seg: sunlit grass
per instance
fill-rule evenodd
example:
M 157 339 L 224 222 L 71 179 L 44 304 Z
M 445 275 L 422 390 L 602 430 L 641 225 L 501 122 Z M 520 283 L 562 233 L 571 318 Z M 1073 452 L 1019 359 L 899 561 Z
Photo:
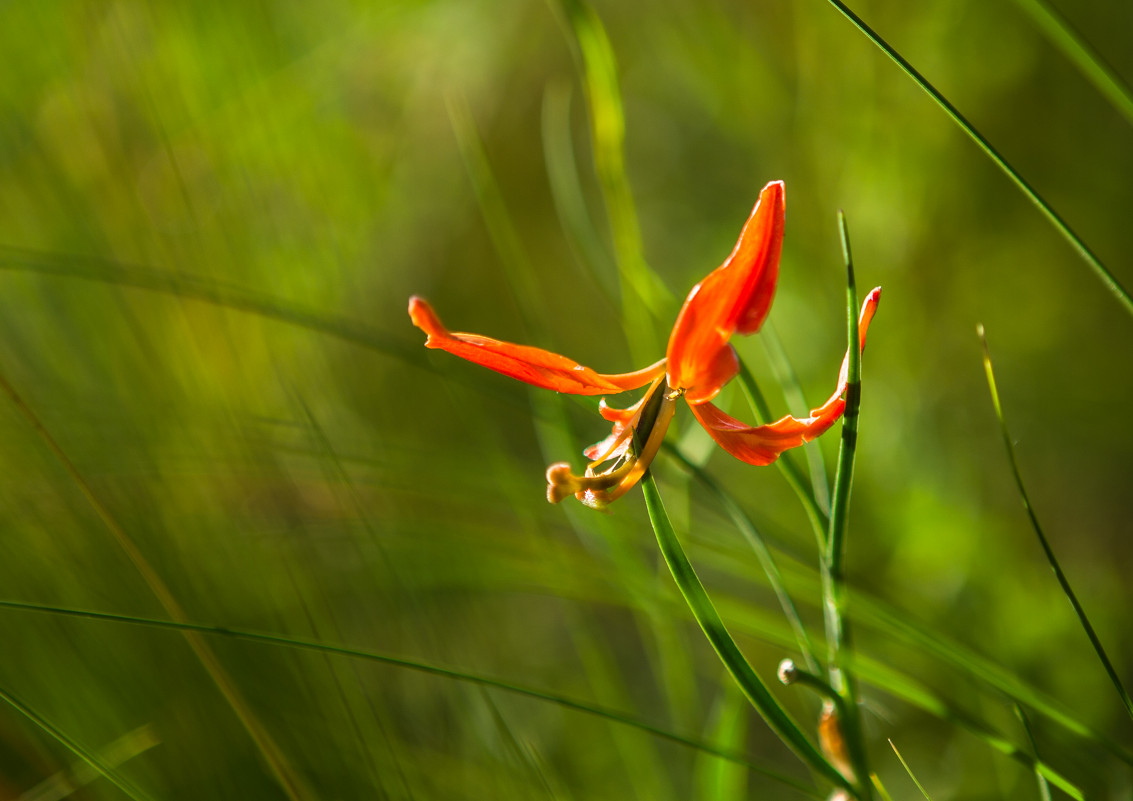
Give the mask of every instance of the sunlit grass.
M 1128 462 L 1133 430 L 1120 410 L 1133 388 L 1127 306 L 1130 189 L 1128 11 L 1104 4 L 840 5 L 872 26 L 859 31 L 829 5 L 447 2 L 279 7 L 7 4 L 0 12 L 8 68 L 0 79 L 0 367 L 4 380 L 0 553 L 0 787 L 11 798 L 272 798 L 293 797 L 642 799 L 826 797 L 838 781 L 813 754 L 820 698 L 774 680 L 784 657 L 822 677 L 828 661 L 854 673 L 866 759 L 893 798 L 915 792 L 902 761 L 929 797 L 1127 797 L 1133 782 L 1128 694 Z M 722 404 L 746 419 L 804 413 L 826 391 L 847 336 L 835 212 L 852 221 L 858 282 L 886 289 L 865 366 L 851 505 L 842 515 L 834 431 L 771 469 L 732 461 L 679 413 L 644 495 L 632 492 L 607 513 L 543 501 L 543 470 L 609 433 L 592 402 L 530 389 L 426 349 L 404 314 L 410 293 L 434 298 L 455 326 L 554 349 L 611 373 L 655 360 L 686 291 L 724 258 L 760 186 L 779 177 L 788 185 L 787 235 L 772 331 L 736 343 L 746 368 Z M 833 517 L 846 534 L 841 614 L 855 636 L 828 659 L 821 549 Z M 994 334 L 999 399 L 1011 422 L 1008 463 L 971 332 L 979 320 Z M 245 706 L 245 724 L 185 641 L 197 637 Z M 1089 614 L 1089 638 L 1035 544 L 1035 531 Z M 805 754 L 797 760 L 736 685 L 734 675 Z M 1041 530 L 1019 508 L 1020 492 L 1035 501 Z

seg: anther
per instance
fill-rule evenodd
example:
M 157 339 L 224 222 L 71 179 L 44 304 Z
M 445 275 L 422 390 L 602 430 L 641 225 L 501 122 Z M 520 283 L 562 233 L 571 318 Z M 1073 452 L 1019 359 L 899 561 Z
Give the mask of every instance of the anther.
M 623 463 L 616 468 L 594 475 L 578 476 L 572 473 L 570 464 L 566 462 L 554 463 L 547 468 L 546 477 L 548 482 L 547 495 L 549 503 L 558 503 L 570 496 L 581 493 L 602 492 L 618 485 L 632 470 L 637 461 L 636 457 L 628 455 Z

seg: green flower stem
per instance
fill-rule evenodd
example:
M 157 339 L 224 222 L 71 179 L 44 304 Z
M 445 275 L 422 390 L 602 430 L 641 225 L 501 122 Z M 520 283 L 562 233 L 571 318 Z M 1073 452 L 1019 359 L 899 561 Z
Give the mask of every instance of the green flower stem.
M 830 684 L 815 673 L 798 668 L 792 660 L 786 658 L 780 663 L 778 674 L 780 681 L 786 685 L 799 685 L 809 687 L 825 700 L 831 701 L 838 708 L 840 713 L 844 715 L 844 700 Z
M 847 271 L 847 291 L 848 377 L 841 443 L 833 492 L 827 547 L 822 559 L 822 582 L 829 657 L 828 668 L 831 686 L 842 697 L 842 728 L 863 798 L 872 798 L 872 792 L 857 700 L 856 684 L 847 666 L 847 655 L 852 652 L 852 643 L 846 614 L 846 590 L 843 566 L 850 494 L 852 485 L 861 389 L 857 293 L 849 241 L 844 215 L 838 214 L 843 252 Z
M 814 654 L 814 647 L 793 601 L 786 589 L 775 561 L 764 539 L 750 518 L 743 510 L 736 500 L 702 469 L 669 443 L 665 443 L 662 449 L 717 497 L 718 501 L 748 542 L 760 563 L 787 619 L 794 632 L 799 649 L 808 670 L 817 671 L 818 667 Z
M 857 791 L 808 739 L 754 671 L 727 630 L 678 540 L 651 473 L 647 472 L 641 483 L 647 509 L 662 554 L 687 605 L 724 665 L 752 704 L 772 729 L 805 763 L 831 782 L 858 796 Z
M 1039 543 L 1062 590 L 1072 606 L 1087 636 L 1129 715 L 1133 718 L 1133 701 L 1118 675 L 1075 593 L 1072 588 L 1039 522 L 1022 479 L 1011 438 L 1000 401 L 984 329 L 981 324 L 977 330 L 984 352 L 983 361 L 991 397 L 1019 495 Z

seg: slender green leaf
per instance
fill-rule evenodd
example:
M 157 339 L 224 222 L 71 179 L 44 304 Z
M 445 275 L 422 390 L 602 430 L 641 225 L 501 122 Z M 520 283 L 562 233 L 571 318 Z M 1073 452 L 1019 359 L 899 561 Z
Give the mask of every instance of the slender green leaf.
M 804 413 L 811 408 L 807 401 L 797 374 L 773 324 L 767 320 L 761 330 L 759 338 L 768 356 L 771 367 L 789 406 Z M 828 516 L 830 505 L 830 490 L 821 447 L 815 442 L 807 445 L 803 448 L 810 470 L 810 482 L 815 504 Z
M 928 801 L 932 801 L 930 796 L 916 777 L 892 740 L 892 739 L 887 740 L 895 754 L 908 775 L 922 795 Z
M 1070 603 L 1097 656 L 1119 696 L 1128 714 L 1133 718 L 1133 701 L 1118 675 L 1076 594 L 1073 590 L 1040 524 L 1022 479 L 1010 434 L 1000 401 L 984 329 L 980 325 L 978 332 L 984 351 L 983 361 L 992 402 L 1000 427 L 1003 440 L 1019 495 L 1034 532 L 1062 590 Z
M 557 5 L 575 50 L 586 93 L 590 116 L 593 157 L 610 224 L 620 280 L 623 321 L 634 359 L 646 364 L 661 349 L 651 321 L 662 316 L 672 299 L 671 295 L 648 267 L 644 258 L 640 227 L 626 171 L 624 153 L 625 123 L 614 52 L 602 22 L 592 8 L 582 0 L 558 0 Z
M 832 5 L 893 61 L 924 91 L 930 96 L 977 145 L 1012 181 L 1017 187 L 1041 212 L 1078 253 L 1102 283 L 1118 300 L 1128 312 L 1133 313 L 1133 298 L 1101 260 L 1069 225 L 1039 193 L 1023 178 L 976 128 L 922 75 L 900 54 L 840 0 L 826 0 Z
M 1029 743 L 1037 761 L 1039 756 L 1037 744 L 1033 735 L 1027 715 L 1021 705 L 1015 704 L 1015 711 L 1021 722 Z M 1048 781 L 1043 775 L 1041 771 L 1036 768 L 1035 773 L 1039 791 L 1040 801 L 1051 801 L 1051 795 Z
M 384 664 L 525 696 L 623 724 L 692 749 L 744 765 L 754 772 L 814 798 L 822 797 L 814 790 L 785 775 L 752 762 L 744 755 L 664 729 L 638 717 L 558 694 L 463 671 L 443 667 L 422 661 L 320 642 L 305 638 L 272 634 L 239 628 L 117 614 L 9 600 L 0 600 L 0 608 L 67 617 L 133 625 L 183 632 L 187 631 L 287 648 L 330 654 Z
M 1094 86 L 1129 122 L 1133 125 L 1133 89 L 1124 81 L 1095 49 L 1088 44 L 1059 10 L 1046 0 L 1016 0 L 1017 5 L 1024 9 L 1052 43 L 1071 61 Z
M 0 699 L 9 705 L 106 779 L 130 798 L 139 801 L 148 801 L 149 797 L 127 780 L 95 754 L 78 743 L 19 698 L 7 690 L 0 688 Z
M 727 630 L 678 540 L 665 509 L 653 477 L 647 472 L 642 484 L 647 510 L 663 556 L 685 601 L 716 653 L 754 707 L 780 738 L 809 766 L 837 786 L 853 791 L 854 789 L 809 740 L 751 667 Z

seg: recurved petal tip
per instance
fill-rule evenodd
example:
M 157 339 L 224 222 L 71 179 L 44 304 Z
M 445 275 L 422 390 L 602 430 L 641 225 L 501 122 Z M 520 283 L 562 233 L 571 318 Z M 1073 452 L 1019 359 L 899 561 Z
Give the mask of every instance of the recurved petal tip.
M 447 334 L 447 331 L 430 305 L 421 297 L 414 295 L 409 299 L 408 312 L 413 324 L 430 336 Z

